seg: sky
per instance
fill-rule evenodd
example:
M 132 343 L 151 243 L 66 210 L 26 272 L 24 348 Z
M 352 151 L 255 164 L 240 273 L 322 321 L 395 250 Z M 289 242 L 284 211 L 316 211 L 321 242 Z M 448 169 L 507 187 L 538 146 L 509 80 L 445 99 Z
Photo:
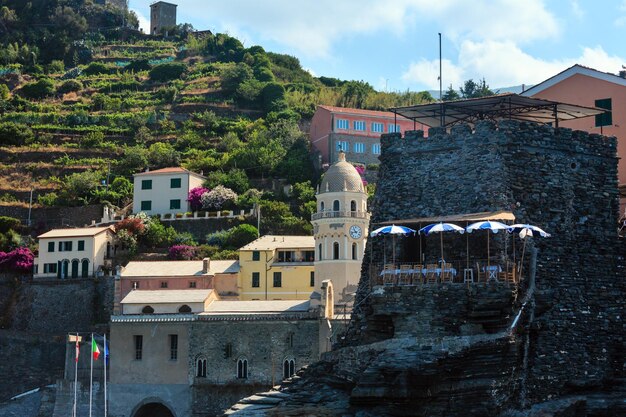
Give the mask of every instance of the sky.
M 366 81 L 379 91 L 439 90 L 439 32 L 442 39 L 442 81 L 444 91 L 451 85 L 457 90 L 468 79 L 480 80 L 484 78 L 491 88 L 536 84 L 578 63 L 602 71 L 617 73 L 626 63 L 626 0 L 399 0 L 168 0 L 178 5 L 177 23 L 191 23 L 195 29 L 229 34 L 242 41 L 245 47 L 260 45 L 267 51 L 292 55 L 298 58 L 302 66 L 314 75 Z M 136 12 L 145 31 L 149 29 L 149 5 L 155 0 L 130 0 L 129 7 Z

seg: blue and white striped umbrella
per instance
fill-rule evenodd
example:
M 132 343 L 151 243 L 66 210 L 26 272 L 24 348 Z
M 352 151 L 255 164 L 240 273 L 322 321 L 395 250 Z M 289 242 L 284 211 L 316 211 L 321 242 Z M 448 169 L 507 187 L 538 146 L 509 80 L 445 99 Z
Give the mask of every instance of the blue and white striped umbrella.
M 421 234 L 429 235 L 433 233 L 440 233 L 441 259 L 443 268 L 444 259 L 443 250 L 443 232 L 451 232 L 464 233 L 465 229 L 456 225 L 449 223 L 443 223 L 442 222 L 428 225 L 420 229 L 419 232 Z
M 522 239 L 528 236 L 535 237 L 541 236 L 542 237 L 550 237 L 551 235 L 540 228 L 536 226 L 528 224 L 516 224 L 508 227 L 509 233 L 519 232 Z
M 509 226 L 500 222 L 494 221 L 480 221 L 467 226 L 466 229 L 467 232 L 470 233 L 475 230 L 489 230 L 497 234 L 499 230 L 508 230 Z
M 394 235 L 409 235 L 416 232 L 416 231 L 410 228 L 402 226 L 390 225 L 392 226 L 386 226 L 378 228 L 371 232 L 370 236 L 374 237 L 380 235 L 385 235 L 389 234 Z

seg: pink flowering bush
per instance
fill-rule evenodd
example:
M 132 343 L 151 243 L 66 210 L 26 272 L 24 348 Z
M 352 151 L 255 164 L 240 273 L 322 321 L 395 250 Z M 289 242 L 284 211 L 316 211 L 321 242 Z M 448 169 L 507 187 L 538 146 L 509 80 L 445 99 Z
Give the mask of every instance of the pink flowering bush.
M 169 259 L 178 260 L 192 260 L 196 255 L 196 247 L 185 245 L 175 245 L 170 247 L 168 251 L 168 255 Z
M 203 187 L 195 187 L 189 191 L 187 200 L 190 204 L 191 210 L 193 211 L 197 211 L 202 209 L 202 203 L 201 199 L 202 195 L 211 191 L 207 188 Z
M 8 272 L 28 273 L 32 272 L 34 260 L 34 256 L 30 249 L 26 247 L 19 247 L 9 252 L 0 252 L 0 270 Z
M 364 166 L 360 165 L 354 165 L 354 166 L 356 170 L 359 174 L 360 175 L 364 186 L 367 186 L 368 182 L 365 180 L 364 176 L 366 168 Z

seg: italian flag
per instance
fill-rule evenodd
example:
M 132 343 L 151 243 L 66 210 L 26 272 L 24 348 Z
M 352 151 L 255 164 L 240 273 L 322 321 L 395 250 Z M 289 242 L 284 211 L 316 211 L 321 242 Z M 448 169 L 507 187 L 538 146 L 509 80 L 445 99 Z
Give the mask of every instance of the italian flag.
M 92 349 L 93 359 L 97 361 L 100 354 L 100 351 L 96 342 L 94 338 L 92 338 Z

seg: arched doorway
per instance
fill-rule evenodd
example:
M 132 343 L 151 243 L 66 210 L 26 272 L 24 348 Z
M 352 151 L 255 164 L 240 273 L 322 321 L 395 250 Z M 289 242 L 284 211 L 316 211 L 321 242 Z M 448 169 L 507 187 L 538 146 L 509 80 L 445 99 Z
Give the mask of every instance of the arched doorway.
M 142 405 L 132 416 L 135 417 L 174 417 L 174 415 L 169 408 L 162 404 L 157 402 L 153 402 Z
M 87 259 L 83 259 L 81 263 L 82 267 L 81 272 L 81 277 L 86 278 L 88 277 L 89 264 L 89 260 Z
M 72 259 L 71 270 L 71 277 L 74 278 L 78 278 L 79 270 L 79 261 L 78 259 L 74 259 L 73 261 Z

